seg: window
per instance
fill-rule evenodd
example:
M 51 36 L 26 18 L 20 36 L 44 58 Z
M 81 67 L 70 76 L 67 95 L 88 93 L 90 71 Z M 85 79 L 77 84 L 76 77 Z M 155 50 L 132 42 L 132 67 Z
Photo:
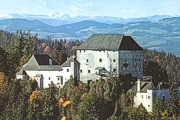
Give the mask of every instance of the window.
M 165 96 L 163 96 L 163 101 L 165 101 Z
M 88 58 L 86 61 L 88 62 Z
M 67 69 L 67 72 L 69 72 L 69 69 Z
M 113 62 L 115 62 L 115 59 L 113 59 Z
M 81 54 L 81 49 L 80 52 Z
M 49 79 L 50 81 L 50 76 Z
M 99 62 L 102 62 L 102 59 L 100 57 Z
M 85 53 L 85 50 L 84 51 Z
M 150 96 L 148 96 L 148 99 L 150 99 Z
M 135 60 L 134 58 L 135 62 L 137 62 L 136 57 Z
M 113 72 L 116 72 L 116 69 L 113 69 Z
M 143 100 L 143 95 L 141 97 Z
M 61 77 L 61 85 L 63 85 L 63 79 Z
M 82 70 L 80 70 L 80 73 L 82 73 Z
M 126 62 L 127 62 L 126 58 L 125 61 Z
M 40 87 L 42 90 L 43 86 L 43 80 L 44 79 L 40 78 Z
M 63 77 L 61 76 L 57 76 L 57 82 L 58 86 L 60 83 L 62 86 L 63 82 Z
M 90 70 L 88 70 L 88 73 L 90 73 Z
M 150 105 L 147 106 L 150 107 Z

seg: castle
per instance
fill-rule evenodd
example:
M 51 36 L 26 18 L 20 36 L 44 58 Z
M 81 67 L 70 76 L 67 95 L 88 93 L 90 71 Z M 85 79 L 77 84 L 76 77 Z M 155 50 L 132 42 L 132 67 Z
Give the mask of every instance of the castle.
M 27 63 L 23 65 L 21 70 L 16 74 L 17 79 L 28 79 L 29 77 L 37 80 L 39 89 L 47 88 L 50 83 L 53 83 L 59 87 L 64 86 L 65 82 L 72 76 L 75 80 L 80 81 L 86 83 L 90 80 L 96 80 L 102 77 L 104 78 L 109 77 L 119 77 L 120 75 L 124 75 L 131 74 L 133 77 L 138 79 L 137 83 L 127 92 L 135 92 L 136 94 L 134 97 L 134 105 L 137 106 L 141 104 L 146 108 L 148 112 L 152 112 L 152 106 L 155 99 L 159 96 L 166 101 L 169 97 L 169 90 L 162 90 L 153 85 L 152 81 L 144 81 L 143 74 L 143 48 L 139 46 L 131 36 L 125 36 L 121 34 L 95 34 L 90 37 L 76 49 L 76 56 L 72 56 L 65 61 L 62 65 L 58 65 L 49 55 L 33 55 Z

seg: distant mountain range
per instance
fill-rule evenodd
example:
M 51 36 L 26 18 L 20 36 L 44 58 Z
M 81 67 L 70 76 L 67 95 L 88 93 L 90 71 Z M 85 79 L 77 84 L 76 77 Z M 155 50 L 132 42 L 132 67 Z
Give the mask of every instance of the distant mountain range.
M 88 20 L 102 23 L 113 24 L 117 23 L 124 24 L 135 22 L 146 21 L 157 22 L 162 19 L 166 18 L 170 18 L 173 16 L 165 15 L 157 15 L 148 17 L 136 18 L 131 18 L 125 19 L 118 17 L 100 16 L 79 16 L 67 14 L 52 13 L 54 14 L 48 15 L 40 15 L 22 14 L 11 14 L 0 16 L 0 20 L 11 19 L 17 18 L 20 19 L 34 20 L 38 20 L 49 25 L 54 26 L 58 26 L 66 24 L 69 24 L 79 22 L 86 20 Z
M 66 38 L 68 40 L 74 40 L 78 39 L 85 40 L 91 35 L 100 33 L 117 34 L 121 33 L 128 36 L 132 36 L 139 44 L 145 48 L 163 50 L 167 52 L 171 52 L 177 55 L 180 55 L 180 50 L 179 45 L 180 41 L 180 17 L 163 16 L 159 16 L 159 15 L 141 18 L 134 18 L 126 19 L 113 17 L 101 16 L 90 17 L 84 16 L 74 16 L 66 14 L 62 15 L 58 14 L 59 13 L 55 13 L 49 16 L 43 15 L 35 15 L 13 14 L 2 16 L 0 16 L 0 29 L 7 31 L 14 32 L 19 29 L 26 30 L 31 30 L 31 34 L 38 33 L 38 38 L 45 38 L 49 35 L 51 38 L 56 39 Z

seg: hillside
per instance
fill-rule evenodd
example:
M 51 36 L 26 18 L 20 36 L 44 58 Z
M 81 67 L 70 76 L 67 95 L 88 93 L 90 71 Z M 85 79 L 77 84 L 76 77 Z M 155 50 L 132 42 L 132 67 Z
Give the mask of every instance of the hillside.
M 145 48 L 154 49 L 159 50 L 159 51 L 163 50 L 167 52 L 171 52 L 177 55 L 180 55 L 179 45 L 178 47 L 180 36 L 180 23 L 180 17 L 173 17 L 171 18 L 167 18 L 160 20 L 157 22 L 152 22 L 147 20 L 135 22 L 124 24 L 117 23 L 113 24 L 102 23 L 89 20 L 87 20 L 79 22 L 57 26 L 53 26 L 49 25 L 37 20 L 18 19 L 14 19 L 0 20 L 0 29 L 2 29 L 6 31 L 15 32 L 15 31 L 20 29 L 25 30 L 31 30 L 31 33 L 38 33 L 38 37 L 40 38 L 44 38 L 48 35 L 52 38 L 58 38 L 56 39 L 65 38 L 68 40 L 73 40 L 80 39 L 85 40 L 91 35 L 95 33 L 107 33 L 116 34 L 121 33 L 125 35 L 132 36 L 139 44 Z

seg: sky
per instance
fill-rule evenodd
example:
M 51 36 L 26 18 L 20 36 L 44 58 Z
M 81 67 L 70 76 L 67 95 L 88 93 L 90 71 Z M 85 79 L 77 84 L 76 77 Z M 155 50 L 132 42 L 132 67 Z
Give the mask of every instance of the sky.
M 0 8 L 0 16 L 17 13 L 19 14 L 23 14 L 44 15 L 50 15 L 54 13 L 65 14 L 77 15 L 92 16 L 109 16 L 113 17 L 130 18 L 135 18 L 151 16 L 156 15 L 165 15 L 180 16 L 180 1 L 178 0 L 0 0 L 1 7 Z

